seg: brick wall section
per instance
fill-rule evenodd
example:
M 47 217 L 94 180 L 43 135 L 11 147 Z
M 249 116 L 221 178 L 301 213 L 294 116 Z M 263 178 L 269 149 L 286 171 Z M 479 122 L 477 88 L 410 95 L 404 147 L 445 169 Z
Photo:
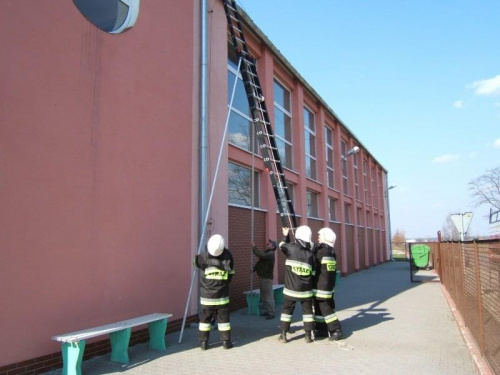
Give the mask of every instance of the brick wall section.
M 359 264 L 360 270 L 368 268 L 366 263 L 365 254 L 365 242 L 364 244 L 365 237 L 365 233 L 364 228 L 359 227 L 358 230 L 358 239 L 359 259 Z
M 229 206 L 228 212 L 229 218 L 228 233 L 228 248 L 232 253 L 235 264 L 235 273 L 230 286 L 230 310 L 232 311 L 246 307 L 245 291 L 249 291 L 251 287 L 251 277 L 253 265 L 251 263 L 252 254 L 251 247 L 251 209 Z M 266 213 L 261 211 L 254 211 L 254 242 L 259 249 L 264 249 L 266 245 L 267 240 L 265 235 L 266 231 Z M 253 289 L 257 289 L 259 284 L 257 275 L 253 273 Z M 253 263 L 256 264 L 257 258 L 253 255 Z
M 355 272 L 355 267 L 354 246 L 354 226 L 350 225 L 346 225 L 346 231 L 345 229 L 346 237 L 346 248 L 347 260 L 346 258 L 347 264 L 347 273 L 349 274 Z
M 367 233 L 368 239 L 367 244 L 368 242 L 368 261 L 367 268 L 372 266 L 373 264 L 373 246 L 374 246 L 372 237 L 373 233 L 373 229 L 367 229 Z
M 52 354 L 1 367 L 0 368 L 0 375 L 33 375 L 43 373 L 63 367 L 61 351 Z M 89 359 L 107 354 L 111 352 L 109 336 L 101 336 L 106 338 L 92 343 L 86 344 L 83 359 L 84 361 Z M 149 338 L 148 328 L 143 328 L 132 332 L 129 346 L 147 342 Z M 167 330 L 167 334 L 179 331 L 182 325 L 182 318 L 168 322 Z M 191 316 L 186 319 L 186 325 L 197 322 L 197 316 Z
M 336 236 L 336 242 L 334 247 L 335 255 L 336 253 L 337 265 L 337 270 L 341 270 L 342 269 L 341 244 L 340 224 L 338 223 L 330 223 L 330 228 L 335 232 Z

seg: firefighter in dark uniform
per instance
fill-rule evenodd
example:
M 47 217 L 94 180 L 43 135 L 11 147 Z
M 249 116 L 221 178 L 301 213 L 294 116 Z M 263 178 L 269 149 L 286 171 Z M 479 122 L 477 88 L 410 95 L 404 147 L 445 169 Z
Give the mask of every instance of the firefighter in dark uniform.
M 314 307 L 316 328 L 316 335 L 325 337 L 328 336 L 330 340 L 339 340 L 342 336 L 341 326 L 335 311 L 334 293 L 336 272 L 336 255 L 333 249 L 336 240 L 336 236 L 332 229 L 327 227 L 321 229 L 318 233 L 318 245 L 314 250 L 316 257 L 316 271 L 313 280 Z
M 232 256 L 229 250 L 224 247 L 224 239 L 221 235 L 215 234 L 209 240 L 207 244 L 208 252 L 202 253 L 198 255 L 194 258 L 194 265 L 201 270 L 200 281 L 200 298 L 201 310 L 199 320 L 199 332 L 200 346 L 202 350 L 207 350 L 211 326 L 211 321 L 216 318 L 224 350 L 232 348 L 230 331 L 229 302 L 229 284 L 234 274 L 234 264 Z
M 291 320 L 294 309 L 297 302 L 301 302 L 306 343 L 312 342 L 312 331 L 314 327 L 314 320 L 312 300 L 312 275 L 315 263 L 311 240 L 311 229 L 306 226 L 301 226 L 296 229 L 295 235 L 296 243 L 290 243 L 290 240 L 288 228 L 283 228 L 283 233 L 286 237 L 286 241 L 280 243 L 280 248 L 286 257 L 285 281 L 283 290 L 284 300 L 281 317 L 281 332 L 279 340 L 284 343 L 288 342 L 287 335 L 291 324 Z

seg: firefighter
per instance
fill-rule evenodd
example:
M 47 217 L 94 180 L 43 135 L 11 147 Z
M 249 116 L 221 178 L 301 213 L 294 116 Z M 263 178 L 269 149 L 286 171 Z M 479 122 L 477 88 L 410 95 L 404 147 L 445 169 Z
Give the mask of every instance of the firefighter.
M 290 327 L 292 315 L 297 302 L 301 303 L 305 336 L 305 341 L 308 343 L 312 342 L 312 331 L 314 327 L 314 320 L 312 300 L 312 275 L 315 264 L 311 241 L 311 229 L 307 226 L 301 226 L 296 229 L 295 235 L 296 243 L 290 243 L 289 228 L 283 228 L 283 235 L 286 236 L 286 240 L 280 243 L 280 248 L 286 257 L 285 267 L 284 300 L 281 317 L 281 332 L 278 340 L 284 343 L 288 342 L 287 333 Z
M 224 349 L 231 349 L 232 345 L 230 331 L 229 300 L 229 285 L 234 273 L 234 264 L 231 252 L 225 248 L 224 239 L 221 235 L 215 234 L 208 240 L 207 247 L 208 252 L 201 253 L 194 258 L 194 265 L 202 271 L 200 277 L 200 298 L 201 310 L 199 320 L 199 331 L 200 347 L 203 351 L 207 349 L 211 326 L 211 321 L 215 319 L 217 320 L 220 337 Z
M 316 328 L 316 335 L 325 337 L 328 336 L 329 340 L 339 340 L 342 336 L 341 326 L 335 311 L 334 292 L 336 272 L 336 255 L 333 249 L 336 240 L 336 236 L 332 229 L 327 227 L 321 229 L 318 233 L 318 245 L 315 249 L 316 261 L 316 271 L 313 280 L 314 307 Z

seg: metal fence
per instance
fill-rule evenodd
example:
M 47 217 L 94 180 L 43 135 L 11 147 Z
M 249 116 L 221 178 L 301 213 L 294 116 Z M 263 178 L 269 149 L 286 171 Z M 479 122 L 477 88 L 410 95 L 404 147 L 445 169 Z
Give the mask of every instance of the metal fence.
M 434 268 L 439 274 L 441 281 L 454 301 L 457 308 L 483 356 L 495 374 L 500 374 L 500 239 L 485 240 L 458 242 L 439 242 L 431 244 L 431 256 Z

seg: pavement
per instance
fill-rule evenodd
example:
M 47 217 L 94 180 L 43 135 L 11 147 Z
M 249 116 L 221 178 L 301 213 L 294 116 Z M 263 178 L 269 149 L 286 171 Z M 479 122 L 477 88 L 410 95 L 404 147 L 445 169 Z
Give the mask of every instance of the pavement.
M 336 343 L 323 338 L 309 344 L 305 343 L 300 307 L 294 313 L 289 343 L 278 342 L 281 306 L 277 305 L 277 316 L 273 321 L 256 316 L 248 316 L 245 308 L 231 313 L 232 339 L 234 346 L 231 350 L 223 350 L 217 330 L 212 332 L 209 349 L 205 352 L 199 349 L 197 324 L 184 329 L 182 341 L 179 345 L 180 331 L 166 335 L 167 352 L 160 352 L 148 349 L 147 344 L 134 345 L 129 349 L 130 363 L 126 365 L 110 362 L 110 354 L 82 362 L 83 375 L 124 373 L 128 375 L 171 374 L 239 374 L 321 374 L 448 374 L 459 375 L 484 374 L 470 345 L 462 331 L 437 275 L 432 271 L 419 270 L 413 278 L 416 282 L 411 282 L 408 262 L 390 262 L 341 278 L 336 290 L 337 313 L 342 325 L 344 338 Z M 54 375 L 62 373 L 58 370 L 48 373 Z

